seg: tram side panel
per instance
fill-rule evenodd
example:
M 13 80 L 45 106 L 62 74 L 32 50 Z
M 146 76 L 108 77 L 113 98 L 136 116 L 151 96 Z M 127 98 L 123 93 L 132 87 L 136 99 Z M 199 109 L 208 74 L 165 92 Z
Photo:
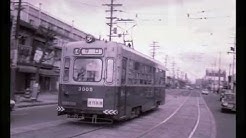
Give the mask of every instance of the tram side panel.
M 142 112 L 144 112 L 154 108 L 155 106 L 156 101 L 155 98 L 155 94 L 152 87 L 148 86 L 129 86 L 127 89 L 127 107 L 129 108 L 128 111 L 130 112 L 133 108 L 140 107 Z
M 157 102 L 161 102 L 164 101 L 160 97 L 161 94 L 160 93 L 161 89 L 159 87 L 159 89 L 155 91 L 155 89 L 153 85 L 144 85 L 139 84 L 135 85 L 129 84 L 130 82 L 128 81 L 129 75 L 128 73 L 129 69 L 129 60 L 135 60 L 133 61 L 138 62 L 141 64 L 145 63 L 153 67 L 154 65 L 152 62 L 148 61 L 146 63 L 146 60 L 144 58 L 134 54 L 127 51 L 124 51 L 122 54 L 122 59 L 125 59 L 127 63 L 126 64 L 126 70 L 127 72 L 125 76 L 123 75 L 120 76 L 126 77 L 126 84 L 123 85 L 125 85 L 123 88 L 125 92 L 123 92 L 125 96 L 126 100 L 125 101 L 125 105 L 126 113 L 128 117 L 130 116 L 133 109 L 137 107 L 141 107 L 141 111 L 143 112 L 147 111 L 156 107 Z M 125 71 L 122 72 L 125 73 Z

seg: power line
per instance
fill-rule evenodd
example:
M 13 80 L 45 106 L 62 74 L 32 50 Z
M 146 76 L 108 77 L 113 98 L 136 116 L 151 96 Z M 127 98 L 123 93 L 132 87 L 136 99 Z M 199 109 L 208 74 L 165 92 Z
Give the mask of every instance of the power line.
M 98 7 L 99 9 L 100 6 L 89 4 L 87 3 L 79 2 L 80 4 L 92 7 Z

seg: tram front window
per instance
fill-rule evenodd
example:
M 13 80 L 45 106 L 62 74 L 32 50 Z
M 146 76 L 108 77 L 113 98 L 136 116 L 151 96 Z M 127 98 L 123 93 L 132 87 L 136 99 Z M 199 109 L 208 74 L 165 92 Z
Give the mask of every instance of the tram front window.
M 82 82 L 97 82 L 101 80 L 102 74 L 102 60 L 100 59 L 96 59 L 77 58 L 74 62 L 73 78 L 75 81 Z

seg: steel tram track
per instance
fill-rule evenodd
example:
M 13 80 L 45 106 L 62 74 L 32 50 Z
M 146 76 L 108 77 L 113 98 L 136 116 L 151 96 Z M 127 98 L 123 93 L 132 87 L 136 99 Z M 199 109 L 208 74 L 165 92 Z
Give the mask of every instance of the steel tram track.
M 141 134 L 141 135 L 136 138 L 138 138 L 143 136 L 157 127 L 161 125 L 162 124 L 163 124 L 175 115 L 178 111 L 184 104 L 188 99 L 192 93 L 193 92 L 189 92 L 189 94 L 187 94 L 188 96 L 180 106 L 167 118 L 163 121 L 157 125 L 148 130 L 147 129 L 147 133 L 146 132 L 145 130 L 144 135 Z M 98 127 L 94 129 L 84 132 L 80 133 L 67 137 L 68 138 L 73 138 L 77 137 L 91 133 L 92 133 L 98 130 L 105 128 L 105 126 L 102 126 Z M 172 101 L 167 101 L 170 102 Z
M 175 111 L 165 119 L 156 125 L 149 129 L 145 131 L 136 137 L 136 138 L 140 138 L 148 134 L 152 131 L 156 129 L 167 122 L 169 120 L 180 110 L 190 97 L 192 93 L 198 93 L 196 92 L 190 92 L 190 93 L 187 98 L 183 101 Z M 199 98 L 201 97 L 200 93 L 198 98 L 197 96 L 197 101 L 198 115 L 195 126 L 194 126 L 192 130 L 189 134 L 189 137 L 187 138 L 192 138 L 192 137 L 195 132 L 195 130 L 196 130 L 199 123 L 200 117 L 200 111 L 199 102 Z
M 101 126 L 99 127 L 98 127 L 94 129 L 84 132 L 80 133 L 67 137 L 68 138 L 73 138 L 81 136 L 86 134 L 91 133 L 104 128 L 106 126 Z

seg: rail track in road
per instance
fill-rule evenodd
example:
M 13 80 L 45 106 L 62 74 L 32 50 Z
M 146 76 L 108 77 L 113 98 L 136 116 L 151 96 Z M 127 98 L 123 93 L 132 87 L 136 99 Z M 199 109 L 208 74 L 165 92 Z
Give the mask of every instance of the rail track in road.
M 206 137 L 215 138 L 216 134 L 216 131 L 215 126 L 207 127 L 208 131 L 206 134 L 201 134 L 203 135 L 199 134 L 204 132 L 204 128 L 202 128 L 208 121 L 204 123 L 204 120 L 201 125 L 200 123 L 201 117 L 201 110 L 202 110 L 204 114 L 204 110 L 206 110 L 210 113 L 207 114 L 211 120 L 210 121 L 211 124 L 214 125 L 214 120 L 211 119 L 211 115 L 212 115 L 202 97 L 201 98 L 201 94 L 197 92 L 193 92 L 184 100 L 174 112 L 162 121 L 154 126 L 148 129 L 135 137 L 135 138 L 146 137 L 146 138 L 151 137 L 160 137 L 169 138 L 167 137 L 183 138 L 188 137 L 186 138 L 199 137 Z M 188 107 L 184 105 L 187 104 L 190 106 L 192 106 L 190 103 L 191 97 L 196 97 L 194 98 L 193 99 L 193 106 L 196 106 L 196 111 L 197 113 L 196 118 L 194 115 L 193 117 L 197 119 L 192 119 L 192 118 L 188 116 L 186 116 L 190 114 L 188 112 L 184 113 L 184 109 Z M 188 119 L 192 121 L 190 122 L 184 121 Z M 184 122 L 185 126 L 182 126 L 182 123 L 179 122 Z M 204 105 L 201 109 L 200 105 Z M 191 111 L 195 113 L 195 110 Z M 172 130 L 173 131 L 168 131 L 168 130 Z M 183 115 L 184 117 L 180 116 Z M 211 131 L 211 133 L 208 132 Z
M 101 127 L 98 127 L 88 131 L 76 134 L 68 137 L 69 138 L 73 138 L 84 135 L 90 133 L 92 133 L 93 132 L 104 128 L 104 126 L 99 126 Z
M 70 138 L 80 137 L 87 134 L 92 133 L 98 130 L 106 128 L 105 126 L 100 126 L 91 130 L 85 131 L 87 132 L 83 132 L 67 137 Z M 179 91 L 174 93 L 169 93 L 175 97 L 182 95 L 181 96 L 188 96 L 192 93 L 191 92 L 183 91 Z M 176 113 L 178 110 L 177 109 L 173 112 L 176 114 Z M 169 101 L 167 101 L 167 103 L 170 102 L 174 102 L 171 100 Z M 172 115 L 170 115 L 169 118 L 171 118 L 174 114 Z M 179 109 L 182 105 L 177 108 Z M 187 97 L 186 101 L 188 98 L 189 97 Z M 166 122 L 168 119 L 167 117 Z M 184 102 L 186 102 L 185 100 Z
M 107 125 L 105 126 L 99 126 L 90 130 L 88 130 L 84 132 L 79 133 L 66 137 L 69 138 L 73 138 L 78 137 L 76 138 L 82 137 L 88 135 L 93 135 L 93 133 L 98 131 L 99 130 L 106 129 L 104 130 L 108 129 Z M 171 93 L 172 96 L 177 97 L 180 95 L 183 96 L 189 96 L 187 95 L 191 94 L 191 92 L 177 91 L 179 92 Z M 114 125 L 119 126 L 125 123 L 127 123 L 127 121 L 125 122 L 120 122 L 112 125 Z M 166 105 L 168 103 L 174 102 L 176 101 L 170 100 L 171 101 L 167 101 Z M 116 126 L 111 126 L 113 127 L 109 127 L 109 128 L 113 128 Z M 129 121 L 134 121 L 134 119 L 133 119 Z M 135 119 L 137 119 L 136 117 Z
M 159 123 L 153 127 L 145 131 L 136 137 L 137 138 L 143 137 L 144 136 L 152 131 L 165 123 L 173 117 L 180 109 L 187 101 L 192 93 L 190 91 L 190 95 L 189 93 L 188 97 L 186 97 L 186 98 L 179 106 L 172 114 Z
M 202 102 L 200 94 L 195 91 L 179 90 L 175 91 L 167 92 L 168 97 L 166 103 L 160 106 L 157 110 L 148 112 L 144 114 L 137 118 L 133 119 L 127 121 L 117 122 L 111 125 L 105 125 L 85 124 L 77 120 L 67 120 L 63 123 L 56 126 L 52 125 L 53 126 L 45 128 L 43 127 L 38 127 L 42 129 L 36 129 L 32 132 L 33 131 L 25 131 L 24 133 L 12 134 L 13 138 L 18 137 L 23 137 L 28 138 L 35 137 L 39 138 L 44 137 L 53 137 L 70 138 L 93 137 L 101 137 L 110 138 L 121 137 L 119 138 L 127 137 L 131 138 L 148 137 L 168 137 L 166 138 L 173 137 L 178 138 L 180 137 L 185 138 L 200 137 L 200 131 L 198 131 L 204 121 L 198 121 L 204 118 L 204 116 L 208 118 L 206 114 L 207 110 L 204 106 L 200 105 Z M 198 108 L 203 108 L 202 112 L 199 113 L 200 109 Z M 211 128 L 207 127 L 209 132 Z M 182 134 L 178 136 L 176 133 Z M 37 134 L 45 134 L 41 136 Z M 201 118 L 199 114 L 202 116 Z M 186 120 L 192 121 L 190 122 Z
M 139 136 L 136 137 L 140 137 L 148 133 L 159 126 L 159 125 L 163 124 L 174 116 L 184 104 L 189 98 L 191 94 L 191 92 L 187 92 L 186 90 L 186 92 L 182 91 L 183 92 L 179 92 L 173 93 L 174 97 L 177 96 L 186 96 L 186 98 L 176 109 L 172 114 L 167 117 L 160 123 L 151 128 L 146 131 L 142 133 L 141 132 Z M 95 132 L 96 134 L 98 129 L 99 130 L 101 129 L 103 131 L 102 129 L 104 129 L 104 131 L 107 131 L 108 128 L 106 127 L 99 127 L 101 128 L 96 128 L 91 131 L 86 132 L 86 133 L 84 132 L 80 134 L 76 134 L 76 135 L 72 137 L 78 137 L 76 138 L 83 137 L 84 135 L 88 137 L 95 135 L 94 134 L 89 134 Z M 166 103 L 172 104 L 170 103 L 175 102 L 175 100 L 171 100 Z M 128 125 L 131 126 L 135 126 L 135 127 L 138 125 L 130 124 Z M 123 130 L 125 129 L 119 126 L 121 130 Z M 120 125 L 124 125 L 124 121 L 123 123 L 118 124 Z M 100 134 L 100 132 L 97 134 L 96 135 L 99 135 L 103 133 L 101 132 Z M 136 122 L 135 121 L 133 118 L 132 123 Z M 144 116 L 148 118 L 150 116 L 146 115 L 148 116 Z M 129 137 L 133 137 L 131 136 L 133 135 L 129 136 Z M 163 107 L 166 106 L 165 104 Z M 138 119 L 137 117 L 136 119 Z M 119 137 L 121 137 L 120 135 Z

